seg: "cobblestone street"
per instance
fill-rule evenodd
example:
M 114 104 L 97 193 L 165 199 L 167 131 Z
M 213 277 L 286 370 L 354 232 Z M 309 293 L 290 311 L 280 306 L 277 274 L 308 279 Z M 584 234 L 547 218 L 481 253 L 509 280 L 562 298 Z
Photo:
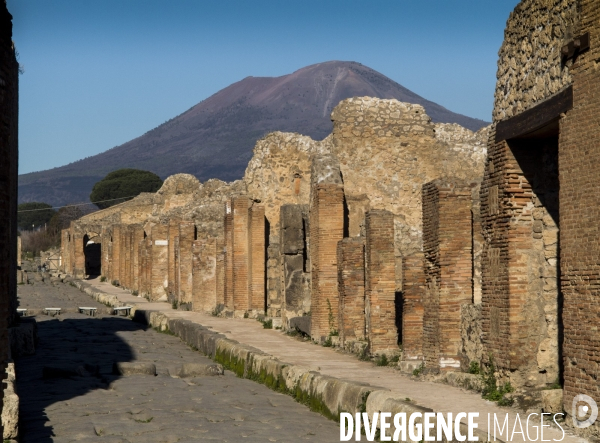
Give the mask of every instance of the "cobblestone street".
M 67 312 L 55 318 L 40 314 L 36 316 L 40 338 L 36 354 L 17 359 L 17 386 L 21 401 L 21 441 L 25 443 L 62 442 L 180 442 L 203 441 L 228 442 L 282 442 L 303 441 L 326 442 L 339 441 L 339 428 L 337 424 L 309 410 L 286 395 L 276 393 L 262 385 L 238 378 L 227 370 L 224 375 L 179 377 L 182 364 L 214 364 L 211 360 L 184 345 L 178 338 L 149 329 L 126 318 L 107 315 L 106 307 L 96 303 L 73 287 L 62 283 L 51 284 L 37 282 L 32 285 L 19 285 L 20 304 L 38 313 L 49 303 Z M 112 375 L 113 362 L 128 362 L 155 365 L 157 375 Z M 85 301 L 85 306 L 98 306 L 99 315 L 95 318 L 73 312 Z

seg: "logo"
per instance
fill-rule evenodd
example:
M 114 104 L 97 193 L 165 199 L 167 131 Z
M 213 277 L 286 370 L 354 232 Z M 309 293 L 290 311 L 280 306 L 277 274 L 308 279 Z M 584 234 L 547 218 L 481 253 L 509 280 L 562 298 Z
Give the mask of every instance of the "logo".
M 595 401 L 589 396 L 583 394 L 579 394 L 573 398 L 572 407 L 572 413 L 573 425 L 577 428 L 586 428 L 592 425 L 596 420 L 598 416 L 598 407 Z M 584 420 L 584 418 L 590 414 L 588 418 Z

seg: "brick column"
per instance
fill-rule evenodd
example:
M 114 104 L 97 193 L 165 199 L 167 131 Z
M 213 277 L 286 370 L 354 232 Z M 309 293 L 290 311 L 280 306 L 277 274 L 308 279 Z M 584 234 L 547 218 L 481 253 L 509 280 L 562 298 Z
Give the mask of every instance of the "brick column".
M 249 218 L 249 248 L 250 252 L 249 261 L 249 290 L 250 294 L 249 301 L 249 308 L 256 311 L 265 312 L 265 284 L 266 260 L 265 255 L 266 247 L 265 243 L 266 239 L 265 224 L 265 208 L 254 203 L 250 209 Z
M 166 294 L 168 282 L 168 225 L 157 224 L 152 227 L 151 234 L 152 243 L 151 248 L 151 268 L 150 291 L 150 300 L 154 301 Z
M 338 315 L 340 343 L 343 347 L 346 341 L 365 340 L 365 292 L 364 237 L 356 237 L 344 239 L 338 243 L 337 254 L 338 276 L 339 300 L 339 310 Z
M 422 360 L 423 356 L 423 318 L 424 312 L 423 303 L 423 299 L 425 287 L 424 258 L 423 253 L 419 252 L 402 258 L 402 280 L 403 284 L 402 299 L 402 344 L 404 353 L 403 360 Z
M 213 237 L 208 239 L 198 240 L 193 242 L 192 250 L 193 262 L 193 310 L 197 312 L 211 312 L 216 308 L 217 300 L 216 255 L 217 257 L 216 241 Z
M 398 353 L 398 333 L 396 323 L 395 291 L 396 287 L 394 245 L 394 218 L 391 212 L 383 210 L 370 210 L 366 215 L 365 277 L 367 335 L 371 354 L 390 353 Z
M 124 273 L 125 273 L 122 286 L 128 289 L 132 289 L 132 282 L 131 284 L 132 276 L 132 229 L 130 225 L 126 225 L 123 233 L 124 237 L 123 247 L 124 257 Z
M 339 298 L 337 276 L 337 244 L 344 236 L 344 191 L 337 159 L 327 156 L 313 159 L 311 171 L 311 195 L 309 219 L 310 223 L 310 239 L 311 283 L 312 287 L 311 298 L 311 337 L 317 341 L 321 341 L 338 329 L 338 312 Z
M 121 264 L 120 260 L 121 256 L 120 254 L 121 250 L 121 224 L 114 224 L 112 231 L 112 264 L 111 268 L 112 272 L 112 281 L 120 281 L 120 272 Z
M 131 286 L 132 290 L 140 292 L 140 270 L 141 266 L 140 261 L 140 244 L 144 239 L 144 230 L 142 226 L 137 224 L 132 226 L 132 242 L 131 247 L 132 261 L 132 279 Z
M 472 235 L 471 212 L 471 184 L 453 179 L 439 179 L 423 185 L 423 245 L 425 256 L 425 268 L 426 288 L 424 302 L 424 333 L 423 349 L 426 368 L 434 372 L 441 370 L 460 370 L 460 319 L 461 305 L 472 303 Z
M 175 284 L 177 270 L 175 264 L 175 248 L 176 246 L 175 237 L 179 236 L 179 229 L 180 219 L 174 217 L 169 220 L 168 231 L 168 299 L 170 303 L 178 299 L 175 289 L 176 283 Z
M 245 197 L 232 198 L 231 204 L 233 216 L 233 303 L 234 311 L 245 312 L 249 310 L 249 231 L 248 233 L 249 223 L 248 217 L 249 211 L 249 199 Z
M 179 303 L 192 303 L 192 298 L 192 244 L 196 239 L 196 228 L 194 222 L 181 222 L 179 225 L 179 286 Z
M 79 227 L 73 224 L 73 221 L 71 225 L 72 237 L 73 259 L 73 271 L 72 275 L 76 278 L 84 278 L 85 274 L 85 270 L 84 235 Z
M 226 260 L 225 247 L 225 239 L 224 235 L 220 235 L 216 240 L 217 255 L 216 272 L 216 277 L 217 281 L 216 284 L 217 298 L 216 300 L 217 306 L 225 306 L 225 264 Z
M 224 284 L 224 294 L 225 296 L 224 303 L 227 308 L 233 309 L 234 306 L 233 301 L 233 248 L 233 215 L 230 201 L 225 204 L 224 228 L 225 240 L 225 259 L 224 263 L 225 267 Z

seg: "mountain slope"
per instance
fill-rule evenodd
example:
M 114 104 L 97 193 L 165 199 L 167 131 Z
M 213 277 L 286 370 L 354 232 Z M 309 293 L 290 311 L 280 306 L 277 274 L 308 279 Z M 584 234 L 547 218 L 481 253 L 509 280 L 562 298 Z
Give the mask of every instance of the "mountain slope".
M 240 179 L 252 154 L 255 141 L 273 130 L 301 133 L 319 141 L 332 131 L 330 115 L 332 109 L 342 100 L 349 97 L 366 96 L 399 100 L 423 105 L 434 122 L 456 123 L 475 131 L 487 123 L 458 114 L 421 97 L 381 74 L 359 63 L 332 61 L 309 66 L 282 77 L 248 77 L 220 91 L 176 117 L 143 135 L 124 144 L 94 156 L 55 169 L 21 175 L 19 179 L 19 201 L 42 201 L 57 205 L 88 200 L 93 184 L 112 170 L 127 167 L 150 170 L 163 178 L 179 172 L 194 174 L 202 181 L 212 177 L 227 180 Z

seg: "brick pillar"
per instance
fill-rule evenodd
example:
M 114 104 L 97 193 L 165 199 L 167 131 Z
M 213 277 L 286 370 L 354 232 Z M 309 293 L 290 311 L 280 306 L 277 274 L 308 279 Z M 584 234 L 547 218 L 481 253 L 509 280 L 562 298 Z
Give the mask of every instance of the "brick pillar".
M 110 232 L 110 228 L 103 225 L 101 229 L 101 275 L 108 278 L 109 272 L 109 261 L 110 257 L 109 254 Z
M 235 311 L 245 312 L 249 310 L 249 234 L 248 230 L 249 226 L 248 216 L 249 212 L 249 199 L 245 197 L 232 198 L 231 204 L 233 216 L 233 306 Z
M 216 240 L 217 255 L 216 272 L 216 292 L 217 290 L 216 300 L 217 306 L 225 306 L 225 264 L 226 260 L 225 247 L 225 237 L 221 234 Z
M 154 301 L 166 294 L 168 283 L 168 225 L 157 224 L 152 227 L 151 234 L 152 243 L 151 248 L 151 264 L 150 293 L 150 300 Z
M 141 266 L 139 249 L 140 251 L 140 244 L 144 239 L 144 228 L 140 225 L 132 225 L 132 242 L 131 246 L 132 254 L 132 279 L 131 286 L 132 290 L 140 292 L 140 270 Z
M 395 296 L 396 290 L 394 243 L 394 218 L 391 212 L 383 210 L 370 210 L 366 215 L 365 278 L 366 308 L 366 325 L 370 351 L 373 354 L 398 352 L 398 333 L 396 323 L 396 313 Z
M 225 277 L 224 292 L 225 298 L 224 302 L 226 307 L 232 309 L 234 308 L 233 299 L 233 280 L 234 276 L 233 271 L 233 214 L 230 201 L 225 204 L 224 228 L 225 238 Z
M 132 289 L 132 282 L 131 284 L 132 276 L 132 229 L 130 225 L 127 225 L 124 230 L 124 241 L 123 245 L 124 257 L 125 260 L 124 265 L 124 273 L 125 273 L 123 286 L 128 289 Z
M 119 281 L 121 277 L 120 268 L 121 270 L 121 230 L 122 228 L 120 224 L 114 224 L 112 232 L 112 280 Z
M 249 261 L 249 291 L 250 295 L 249 300 L 249 308 L 256 311 L 265 312 L 265 286 L 266 260 L 265 255 L 266 249 L 265 240 L 266 242 L 265 221 L 265 207 L 254 203 L 250 209 L 249 218 L 249 248 L 250 252 Z
M 73 221 L 71 225 L 72 236 L 73 258 L 73 277 L 78 278 L 84 278 L 85 272 L 84 233 L 82 233 L 79 227 L 73 224 Z
M 310 238 L 311 283 L 312 287 L 311 298 L 311 337 L 315 340 L 319 341 L 323 340 L 338 328 L 338 310 L 339 298 L 337 276 L 337 244 L 344 236 L 344 193 L 339 166 L 336 158 L 325 156 L 313 159 L 311 171 L 311 197 L 309 214 Z
M 196 238 L 196 230 L 194 222 L 183 222 L 179 224 L 179 289 L 179 299 L 180 303 L 192 303 L 192 298 L 192 244 Z
M 61 232 L 61 268 L 64 273 L 69 273 L 69 269 L 68 264 L 69 260 L 69 230 L 64 228 Z
M 216 258 L 217 254 L 216 243 L 216 239 L 210 237 L 209 239 L 197 240 L 193 242 L 192 250 L 193 262 L 193 310 L 197 312 L 211 312 L 217 307 L 217 291 Z
M 338 316 L 340 343 L 343 347 L 346 341 L 365 340 L 365 266 L 364 261 L 365 257 L 364 238 L 359 236 L 353 238 L 346 238 L 338 242 L 337 255 L 339 298 L 339 311 Z
M 424 261 L 423 253 L 419 252 L 402 258 L 402 280 L 403 284 L 402 299 L 402 345 L 404 353 L 403 360 L 422 360 L 423 356 L 423 318 L 424 312 L 423 301 L 425 286 Z
M 434 372 L 441 370 L 460 370 L 460 319 L 461 305 L 472 303 L 472 253 L 471 184 L 452 179 L 438 179 L 423 185 L 423 245 L 425 257 L 425 270 L 426 288 L 424 302 L 424 313 L 423 350 L 426 368 Z
M 168 299 L 170 303 L 177 299 L 177 295 L 175 292 L 176 281 L 175 250 L 175 246 L 176 244 L 175 239 L 179 234 L 179 224 L 181 220 L 178 218 L 173 218 L 169 219 L 168 232 Z

